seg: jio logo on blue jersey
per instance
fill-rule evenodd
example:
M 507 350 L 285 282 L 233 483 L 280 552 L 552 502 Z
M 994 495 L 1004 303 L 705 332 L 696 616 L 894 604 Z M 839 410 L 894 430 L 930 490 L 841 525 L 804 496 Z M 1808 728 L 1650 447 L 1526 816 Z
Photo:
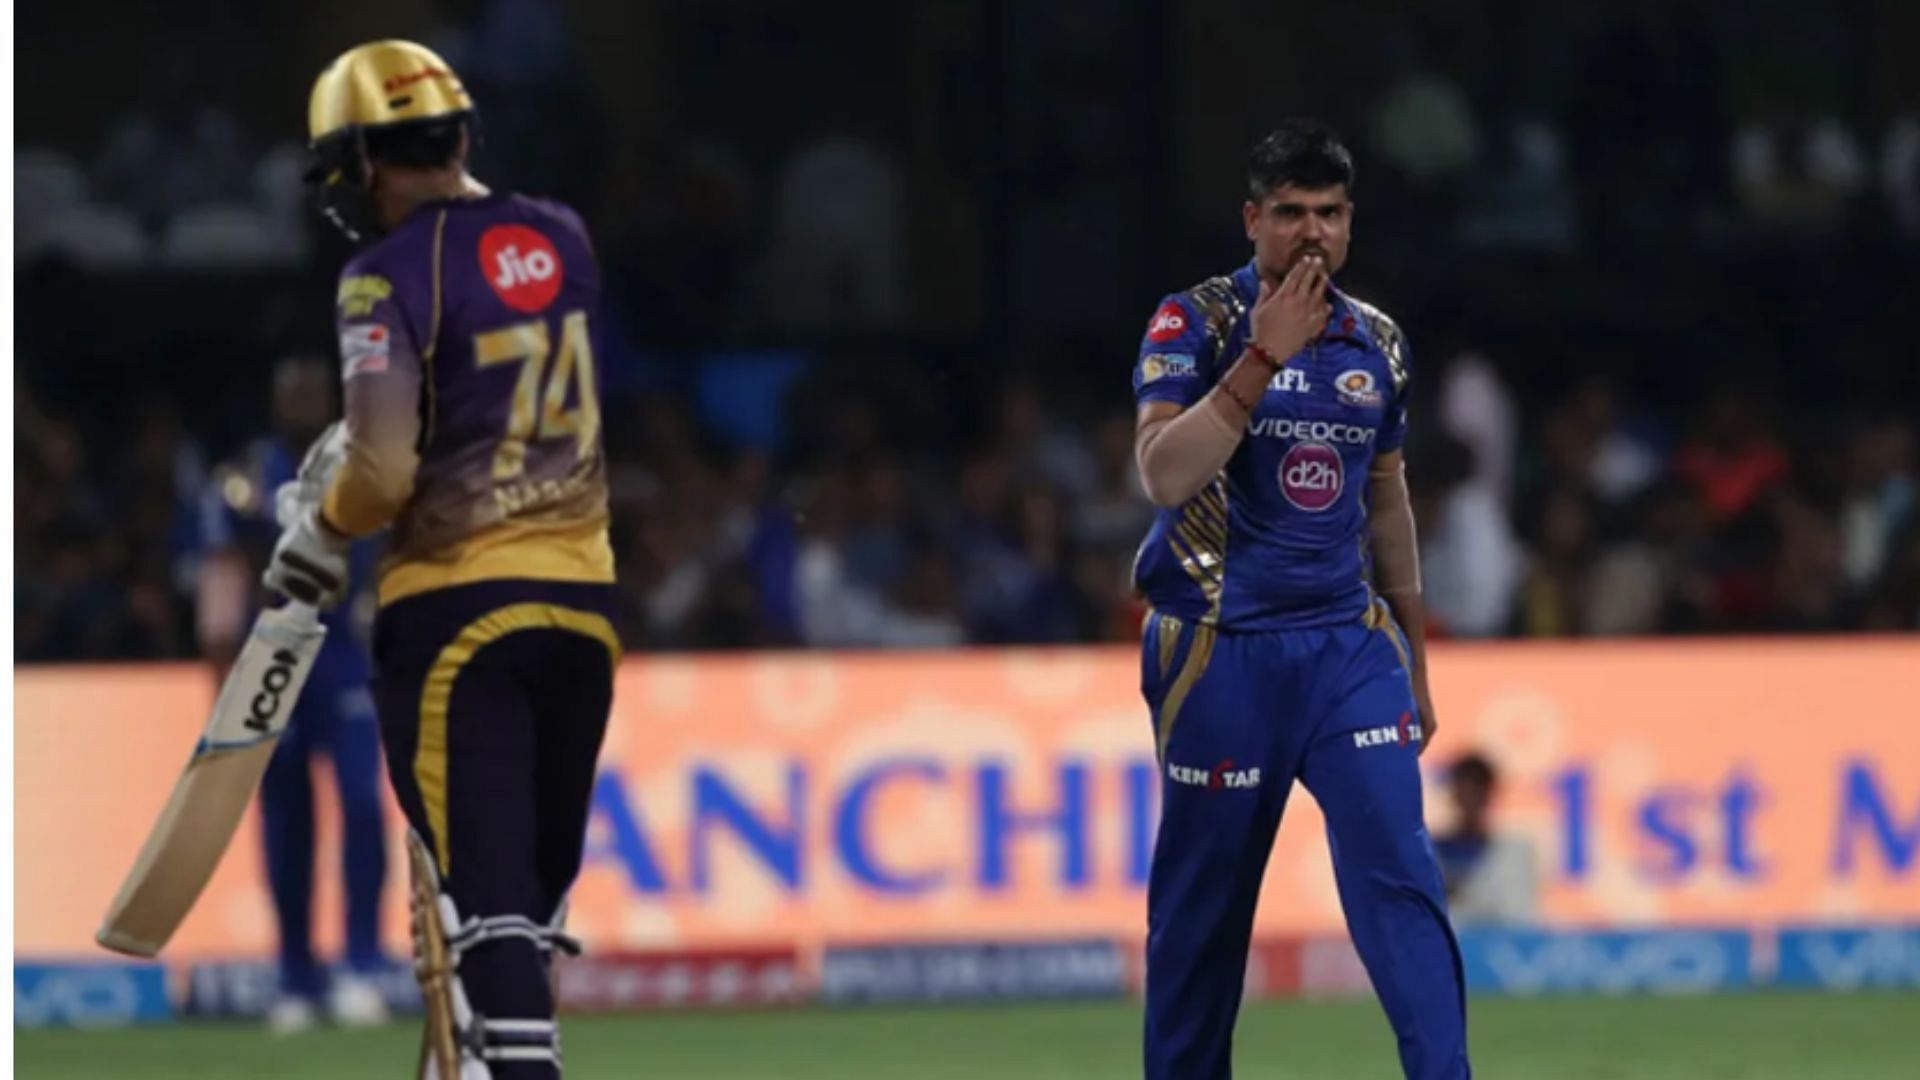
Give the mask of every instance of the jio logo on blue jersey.
M 1332 506 L 1342 492 L 1344 481 L 1344 466 L 1340 453 L 1330 445 L 1320 442 L 1304 442 L 1295 445 L 1287 452 L 1280 464 L 1278 473 L 1279 487 L 1291 505 L 1308 512 L 1321 512 Z

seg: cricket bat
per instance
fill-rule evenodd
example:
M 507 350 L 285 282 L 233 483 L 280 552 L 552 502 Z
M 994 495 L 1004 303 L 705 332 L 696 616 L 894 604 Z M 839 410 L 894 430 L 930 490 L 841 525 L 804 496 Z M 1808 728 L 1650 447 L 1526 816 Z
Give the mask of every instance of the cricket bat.
M 327 633 L 313 606 L 294 603 L 260 613 L 218 695 L 213 711 L 185 769 L 98 929 L 95 939 L 107 949 L 139 957 L 154 957 L 167 943 L 199 897 L 226 850 L 257 788 Z

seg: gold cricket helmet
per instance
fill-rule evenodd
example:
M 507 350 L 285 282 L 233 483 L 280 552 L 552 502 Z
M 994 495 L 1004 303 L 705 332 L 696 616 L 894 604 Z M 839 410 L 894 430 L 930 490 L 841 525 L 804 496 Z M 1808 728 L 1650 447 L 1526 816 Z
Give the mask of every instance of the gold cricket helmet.
M 419 44 L 398 40 L 382 40 L 355 47 L 335 59 L 317 78 L 309 99 L 309 135 L 312 158 L 306 179 L 317 188 L 322 212 L 354 239 L 380 231 L 365 176 L 369 159 L 420 167 L 444 166 L 461 133 L 476 117 L 474 106 L 457 74 L 434 52 Z

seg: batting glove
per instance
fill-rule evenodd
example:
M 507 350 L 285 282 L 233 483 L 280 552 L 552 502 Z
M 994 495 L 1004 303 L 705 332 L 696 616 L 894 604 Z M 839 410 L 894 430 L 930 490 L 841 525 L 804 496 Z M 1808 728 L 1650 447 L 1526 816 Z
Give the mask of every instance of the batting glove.
M 348 578 L 348 555 L 352 541 L 328 528 L 315 507 L 299 516 L 281 533 L 262 579 L 266 587 L 282 596 L 323 609 L 334 607 L 343 597 Z

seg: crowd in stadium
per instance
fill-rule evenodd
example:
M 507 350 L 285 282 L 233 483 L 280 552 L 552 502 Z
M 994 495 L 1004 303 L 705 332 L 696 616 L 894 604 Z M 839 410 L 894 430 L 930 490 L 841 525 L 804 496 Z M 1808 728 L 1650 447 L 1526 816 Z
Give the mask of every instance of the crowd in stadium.
M 1400 77 L 1348 118 L 1360 155 L 1357 275 L 1405 325 L 1417 360 L 1410 465 L 1434 634 L 1460 637 L 1911 629 L 1920 626 L 1920 537 L 1914 400 L 1889 328 L 1920 224 L 1920 120 L 1837 102 L 1826 112 L 1723 108 L 1753 73 L 1724 68 L 1697 94 L 1712 57 L 1675 65 L 1672 33 L 1641 34 L 1627 23 L 1584 42 L 1559 42 L 1576 67 L 1608 71 L 1546 116 L 1512 112 L 1516 78 L 1554 78 L 1553 48 L 1521 50 L 1527 64 L 1465 66 L 1409 51 Z M 898 146 L 828 135 L 788 142 L 779 161 L 700 136 L 661 141 L 653 155 L 610 155 L 549 115 L 488 111 L 481 167 L 591 207 L 608 276 L 607 411 L 615 534 L 632 647 L 875 646 L 1129 640 L 1140 626 L 1128 568 L 1151 515 L 1132 466 L 1131 348 L 1159 293 L 1192 283 L 1142 271 L 1116 312 L 1095 289 L 1039 309 L 1023 290 L 992 310 L 1035 331 L 1015 344 L 952 345 L 930 362 L 903 282 L 913 268 Z M 61 331 L 24 326 L 16 388 L 16 655 L 24 661 L 194 655 L 195 514 L 210 476 L 250 433 L 206 428 L 203 403 L 176 385 L 95 416 L 113 385 L 62 386 Z M 22 233 L 16 264 L 101 270 L 320 262 L 297 190 L 297 151 L 246 152 L 234 119 L 174 95 L 111 127 L 87 157 L 23 150 Z M 1088 264 L 1083 249 L 1046 241 L 1049 206 L 1102 214 L 1130 168 L 1124 127 L 1099 122 L 1101 101 L 1068 97 L 1064 141 L 1041 140 L 1028 163 L 1072 196 L 1024 180 L 1006 216 L 1017 239 L 1001 255 L 1038 280 Z M 575 45 L 532 4 L 487 5 L 532 21 L 477 26 L 452 53 L 478 85 L 545 81 L 539 100 L 574 118 L 593 111 L 567 57 Z M 1562 304 L 1587 296 L 1627 331 L 1576 344 L 1548 319 L 1525 326 L 1453 309 L 1463 280 L 1489 295 L 1500 289 L 1426 256 L 1432 250 L 1511 255 L 1509 308 L 1539 306 L 1527 283 Z M 1615 276 L 1658 275 L 1657 296 L 1605 294 L 1527 268 L 1576 259 Z M 1732 250 L 1775 276 L 1747 293 L 1701 286 L 1716 273 L 1699 252 Z M 1235 249 L 1215 230 L 1167 242 L 1182 266 Z M 247 340 L 253 365 L 324 341 Z M 324 316 L 324 275 L 278 299 Z M 1821 368 L 1835 363 L 1880 376 L 1840 394 Z M 1879 284 L 1879 297 L 1848 296 L 1836 262 Z M 1845 83 L 1829 49 L 1805 77 Z M 1854 255 L 1895 251 L 1889 273 Z M 1673 354 L 1657 344 L 1666 327 L 1685 328 Z M 1827 328 L 1803 314 L 1832 308 L 1831 355 Z
M 888 429 L 902 402 L 845 388 L 810 409 L 805 453 L 778 456 L 730 445 L 699 425 L 690 402 L 657 392 L 626 400 L 610 423 L 615 534 L 628 610 L 624 631 L 634 647 L 892 646 L 1128 640 L 1143 614 L 1128 585 L 1129 564 L 1153 512 L 1134 479 L 1131 412 L 1118 394 L 1081 422 L 1066 420 L 1031 383 L 1011 385 L 976 416 L 977 436 L 952 454 Z M 1436 366 L 1410 455 L 1428 598 L 1438 634 L 1464 637 L 1920 629 L 1920 546 L 1914 417 L 1893 410 L 1770 435 L 1769 405 L 1728 387 L 1695 416 L 1662 415 L 1624 400 L 1604 377 L 1585 381 L 1567 396 L 1524 410 L 1486 359 L 1467 353 Z M 110 453 L 93 454 L 67 421 L 39 410 L 25 383 L 16 388 L 16 650 L 21 659 L 191 656 L 196 511 L 210 462 L 167 404 L 155 402 Z

